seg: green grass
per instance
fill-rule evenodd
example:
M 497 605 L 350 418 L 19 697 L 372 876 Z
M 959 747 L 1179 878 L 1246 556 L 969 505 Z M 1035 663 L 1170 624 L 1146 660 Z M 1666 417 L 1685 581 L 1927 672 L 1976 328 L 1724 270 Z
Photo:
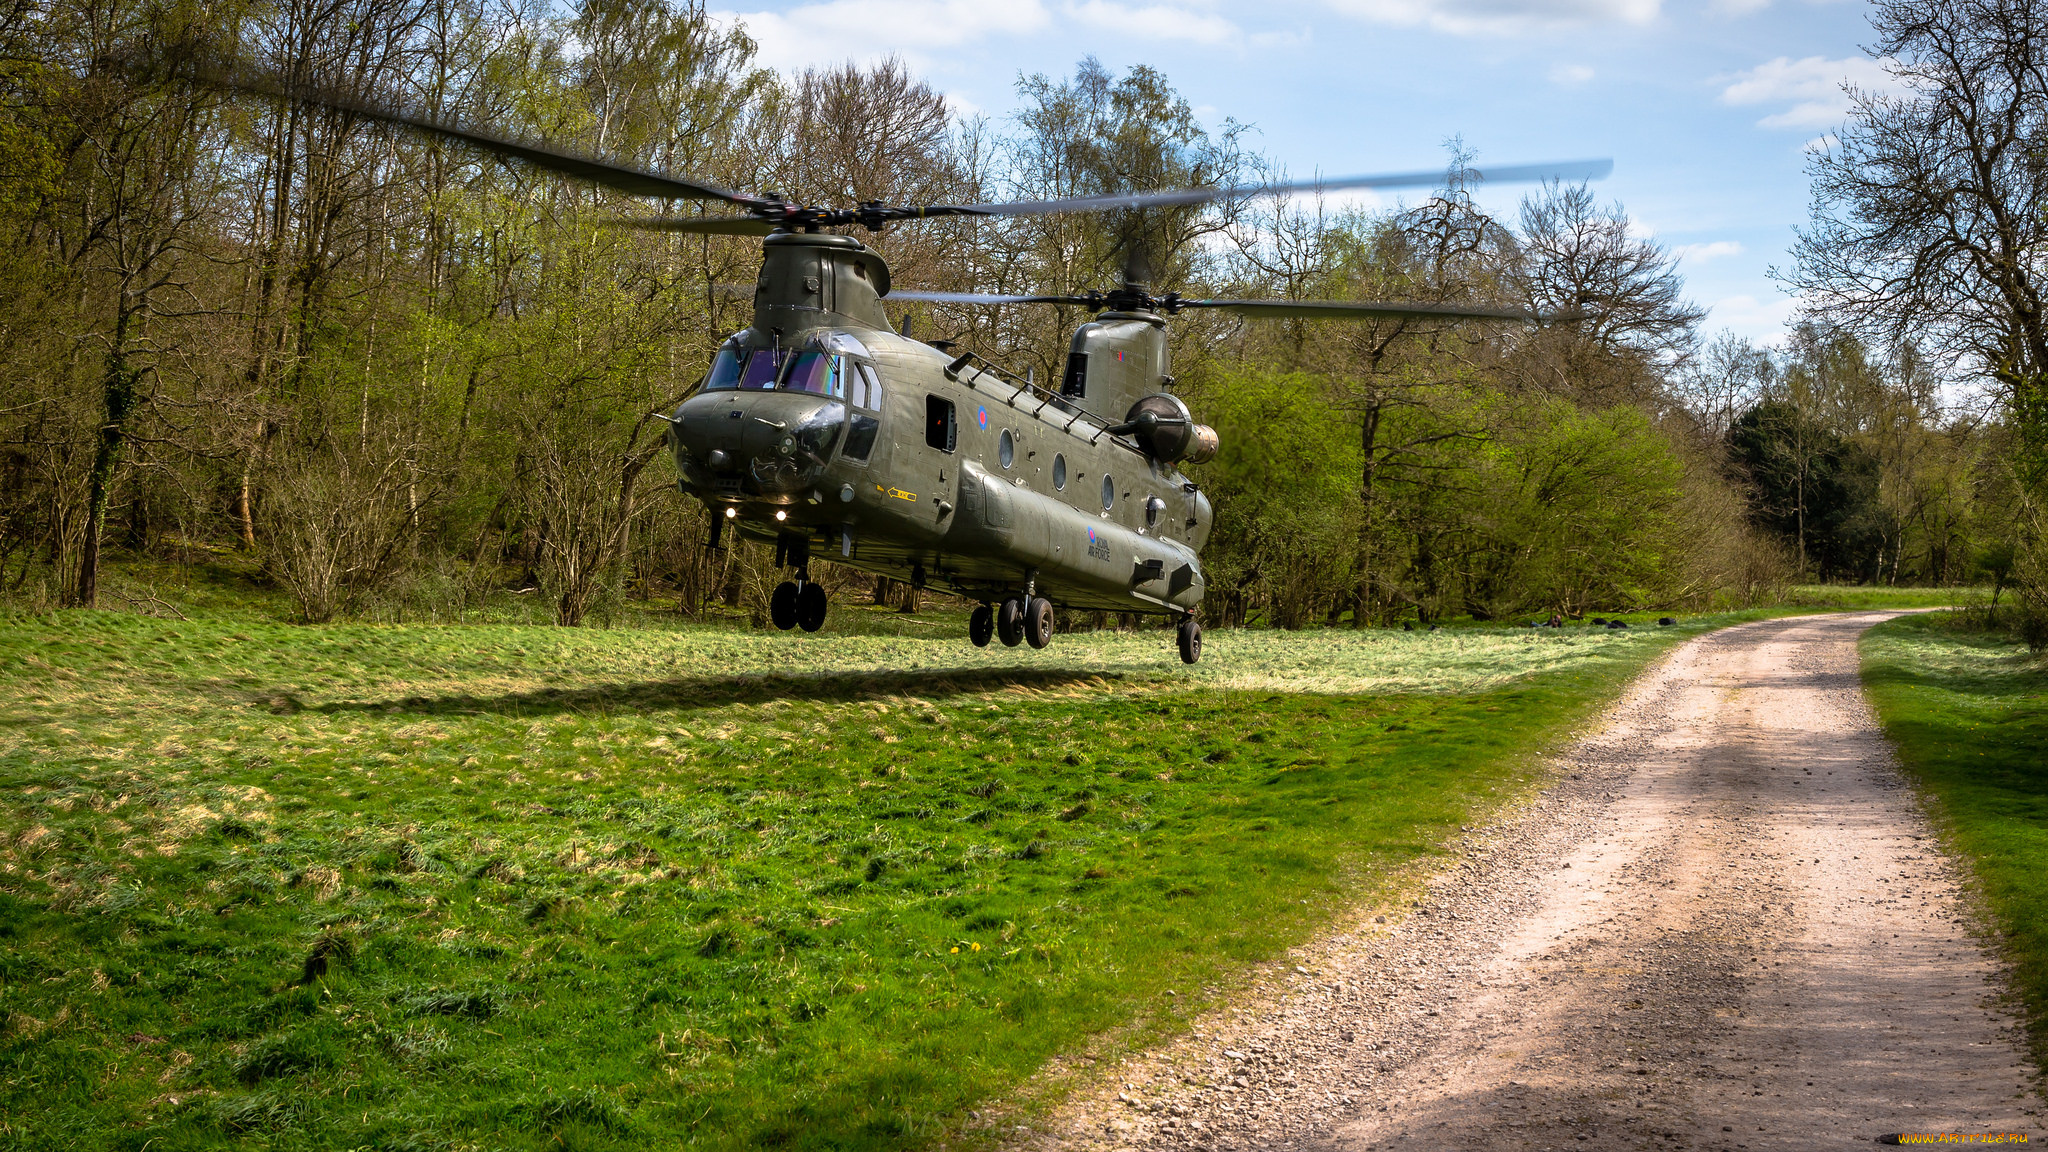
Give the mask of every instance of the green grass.
M 1051 650 L 974 650 L 959 639 L 501 627 L 327 627 L 70 611 L 0 619 L 0 1146 L 176 1149 L 198 1147 L 897 1147 L 960 1132 L 967 1110 L 1017 1091 L 1050 1056 L 1172 1032 L 1217 987 L 1432 856 L 1457 826 L 1529 785 L 1533 751 L 1565 733 L 1658 650 L 1717 621 L 1630 632 L 1214 633 L 1203 665 L 1179 666 L 1166 632 L 1061 636 Z
M 1903 609 L 1960 605 L 1975 600 L 1989 600 L 1989 589 L 1964 587 L 1944 588 L 1929 588 L 1840 585 L 1806 585 L 1789 588 L 1782 607 L 1795 609 L 1849 610 Z
M 2048 1055 L 2048 922 L 2048 665 L 2029 658 L 2024 647 L 2002 636 L 1962 630 L 1951 616 L 1939 614 L 1899 618 L 1868 631 L 1862 641 L 1863 676 L 1873 705 L 1904 766 L 1934 803 L 1949 843 L 1971 863 L 2003 950 L 2013 963 L 2017 988 L 2030 1021 L 2037 1061 Z

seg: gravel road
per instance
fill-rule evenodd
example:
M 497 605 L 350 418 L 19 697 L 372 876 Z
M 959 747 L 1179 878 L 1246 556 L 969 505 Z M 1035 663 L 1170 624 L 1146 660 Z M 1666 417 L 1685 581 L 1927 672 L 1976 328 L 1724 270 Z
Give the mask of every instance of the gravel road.
M 1331 936 L 1297 950 L 1176 1043 L 1103 1069 L 1048 1122 L 1011 1133 L 1016 1148 L 1569 1149 L 1808 1149 L 1862 1145 L 1887 1132 L 2040 1132 L 2033 1070 L 2001 994 L 2000 971 L 1979 943 L 1958 875 L 1899 776 L 1860 692 L 1855 637 L 1890 612 L 1782 619 L 1730 628 L 1688 642 L 1641 677 L 1591 734 L 1565 751 L 1557 784 L 1496 826 L 1467 833 L 1457 862 L 1433 877 L 1414 905 L 1361 911 Z

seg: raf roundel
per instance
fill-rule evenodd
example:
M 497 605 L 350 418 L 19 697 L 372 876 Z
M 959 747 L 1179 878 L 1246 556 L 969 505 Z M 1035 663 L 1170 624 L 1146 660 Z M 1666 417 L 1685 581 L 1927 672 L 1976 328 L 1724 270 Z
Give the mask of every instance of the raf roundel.
M 985 407 L 978 407 L 976 416 L 979 427 L 985 431 L 989 425 L 989 416 Z

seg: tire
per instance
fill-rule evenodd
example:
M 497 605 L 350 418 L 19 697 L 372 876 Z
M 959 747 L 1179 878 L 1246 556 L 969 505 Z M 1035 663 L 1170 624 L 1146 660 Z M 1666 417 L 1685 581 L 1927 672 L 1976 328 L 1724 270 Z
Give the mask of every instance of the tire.
M 1043 649 L 1051 642 L 1054 628 L 1054 612 L 1049 600 L 1041 597 L 1034 597 L 1027 602 L 1023 610 L 1023 627 L 1025 638 L 1034 649 Z
M 814 582 L 806 582 L 799 591 L 795 605 L 796 622 L 805 632 L 816 633 L 823 625 L 827 616 L 829 605 L 828 597 L 820 585 Z
M 1190 615 L 1183 619 L 1177 630 L 1177 640 L 1180 657 L 1185 664 L 1193 665 L 1200 660 L 1202 641 L 1202 633 L 1199 623 Z
M 776 587 L 771 596 L 770 607 L 771 620 L 778 629 L 786 631 L 796 626 L 797 620 L 798 589 L 794 582 L 784 581 Z
M 994 613 L 989 605 L 983 604 L 975 608 L 970 616 L 969 627 L 969 638 L 973 645 L 979 648 L 987 647 L 993 636 L 995 626 Z
M 1015 647 L 1023 641 L 1023 605 L 1020 599 L 1012 598 L 1003 601 L 996 613 L 996 630 L 998 637 L 1006 647 Z

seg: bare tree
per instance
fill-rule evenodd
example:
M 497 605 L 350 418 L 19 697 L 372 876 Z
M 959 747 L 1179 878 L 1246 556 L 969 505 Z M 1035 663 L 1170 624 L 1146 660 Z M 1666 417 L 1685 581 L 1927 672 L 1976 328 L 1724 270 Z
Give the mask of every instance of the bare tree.
M 1878 0 L 1870 18 L 1879 38 L 1868 49 L 1898 80 L 1894 91 L 1846 90 L 1852 101 L 1849 121 L 1811 155 L 1813 217 L 1796 244 L 1786 282 L 1806 295 L 1810 311 L 1886 347 L 1915 342 L 1944 365 L 1986 374 L 2000 391 L 2027 447 L 2036 484 L 2048 476 L 2048 303 L 2042 277 L 2048 258 L 2048 159 L 2048 10 L 2030 0 Z

